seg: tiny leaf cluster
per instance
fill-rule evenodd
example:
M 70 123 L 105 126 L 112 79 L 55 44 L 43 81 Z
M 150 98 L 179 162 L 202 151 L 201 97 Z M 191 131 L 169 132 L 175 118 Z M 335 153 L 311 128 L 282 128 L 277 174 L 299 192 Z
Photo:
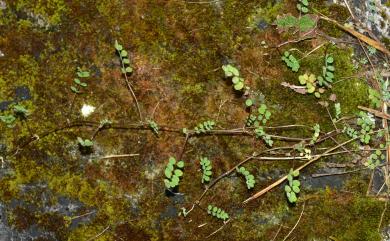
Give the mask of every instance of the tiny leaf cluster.
M 246 124 L 248 127 L 253 126 L 257 127 L 261 125 L 265 125 L 270 118 L 271 116 L 271 112 L 270 112 L 265 104 L 261 104 L 259 108 L 257 110 L 257 115 L 253 114 L 251 114 L 248 116 Z
M 212 167 L 211 162 L 207 157 L 203 157 L 201 158 L 200 159 L 200 163 L 202 171 L 202 178 L 201 182 L 203 183 L 208 182 L 211 180 L 212 172 Z
M 89 85 L 86 83 L 81 81 L 81 79 L 84 79 L 90 77 L 90 73 L 89 71 L 85 71 L 83 70 L 79 67 L 77 67 L 77 73 L 76 71 L 77 77 L 76 79 L 75 77 L 73 81 L 75 85 L 73 85 L 70 87 L 72 91 L 73 92 L 77 94 L 82 92 L 80 90 L 78 87 L 82 87 L 85 88 Z
M 325 65 L 324 63 L 323 69 L 322 76 L 318 76 L 317 78 L 320 86 L 325 86 L 330 87 L 330 84 L 333 82 L 334 78 L 334 74 L 335 68 L 333 64 L 334 63 L 334 59 L 332 56 L 328 55 L 326 55 L 325 60 Z
M 255 134 L 257 138 L 262 138 L 267 145 L 271 147 L 272 147 L 273 143 L 273 140 L 272 140 L 270 135 L 269 135 L 265 132 L 263 127 L 260 126 L 255 129 Z
M 238 90 L 242 90 L 244 87 L 244 79 L 241 77 L 240 76 L 239 70 L 237 68 L 230 64 L 226 64 L 228 65 L 223 65 L 222 68 L 225 74 L 225 78 L 226 77 L 232 78 L 232 82 L 234 86 L 234 89 L 240 91 Z
M 164 172 L 166 178 L 164 179 L 165 187 L 168 189 L 174 188 L 178 186 L 180 181 L 180 179 L 183 175 L 183 171 L 182 170 L 184 167 L 184 162 L 182 161 L 176 162 L 176 160 L 174 157 L 170 157 L 167 165 Z
M 297 199 L 297 195 L 300 191 L 300 181 L 295 179 L 299 176 L 299 170 L 296 170 L 290 169 L 289 173 L 287 176 L 288 184 L 285 185 L 285 192 L 289 202 L 292 203 L 296 203 Z
M 308 7 L 309 5 L 308 0 L 299 0 L 299 3 L 297 4 L 297 8 L 300 12 L 304 13 L 308 13 L 309 11 Z
M 156 135 L 158 136 L 159 134 L 159 129 L 158 125 L 155 121 L 151 120 L 147 120 L 147 122 L 149 126 L 149 127 L 155 134 Z
M 253 175 L 243 167 L 238 168 L 237 166 L 236 171 L 239 173 L 245 176 L 247 187 L 249 189 L 253 188 L 255 184 L 255 180 Z
M 313 74 L 308 75 L 310 74 L 305 73 L 304 75 L 300 75 L 299 78 L 298 78 L 301 85 L 306 85 L 307 92 L 309 93 L 313 93 L 315 91 L 316 83 L 316 76 Z
M 336 103 L 334 104 L 335 112 L 335 118 L 336 120 L 340 119 L 341 111 L 341 107 L 340 103 Z
M 298 71 L 300 67 L 299 61 L 291 54 L 287 51 L 285 51 L 283 57 L 282 55 L 282 60 L 286 63 L 288 67 L 292 69 L 293 72 L 298 72 Z
M 377 167 L 381 162 L 382 161 L 385 159 L 385 155 L 379 150 L 377 150 L 369 156 L 365 165 L 371 169 L 373 169 Z M 384 146 L 382 145 L 381 147 L 383 148 Z
M 15 104 L 13 104 L 11 110 L 7 111 L 7 113 L 3 115 L 0 115 L 0 121 L 4 123 L 8 128 L 12 128 L 15 126 L 15 122 L 17 117 L 22 118 L 26 118 L 29 114 L 29 112 L 25 106 L 19 103 Z
M 1 121 L 9 128 L 13 128 L 15 124 L 14 123 L 16 119 L 17 118 L 13 115 L 9 114 L 7 115 L 0 115 L 0 121 Z
M 131 74 L 133 71 L 132 67 L 130 65 L 130 61 L 128 57 L 128 52 L 124 49 L 122 45 L 118 43 L 117 39 L 115 42 L 115 48 L 117 51 L 119 55 L 121 60 L 122 66 L 121 70 L 123 74 Z
M 207 212 L 209 215 L 213 215 L 212 216 L 222 220 L 225 221 L 228 219 L 229 219 L 229 215 L 223 210 L 222 209 L 212 205 L 208 205 Z
M 308 94 L 314 93 L 315 97 L 320 98 L 321 94 L 324 93 L 325 90 L 322 88 L 317 88 L 318 78 L 313 74 L 309 74 L 305 73 L 304 75 L 300 75 L 299 78 L 298 78 L 301 85 L 305 85 Z
M 266 134 L 262 125 L 264 125 L 267 123 L 271 116 L 271 112 L 270 112 L 265 104 L 261 104 L 259 108 L 257 110 L 257 115 L 253 114 L 253 113 L 249 115 L 247 119 L 246 124 L 248 127 L 252 126 L 256 127 L 254 131 L 255 134 L 257 138 L 261 138 L 265 141 L 267 145 L 271 146 L 273 145 L 273 141 L 271 139 L 270 135 Z
M 373 130 L 375 127 L 375 120 L 370 117 L 366 112 L 360 111 L 359 113 L 359 117 L 357 121 L 357 123 L 360 127 L 360 141 L 365 144 L 368 144 L 370 141 L 372 133 L 373 135 Z
M 314 133 L 312 137 L 311 144 L 313 144 L 317 141 L 320 134 L 320 125 L 318 124 L 314 124 L 316 125 L 312 128 L 314 129 Z
M 350 137 L 351 138 L 357 138 L 359 133 L 358 132 L 358 131 L 353 128 L 349 126 L 345 126 L 342 131 L 344 133 Z
M 215 126 L 215 122 L 211 120 L 207 120 L 209 121 L 206 121 L 197 125 L 194 129 L 195 133 L 197 134 L 206 133 L 207 131 L 211 131 L 214 127 Z
M 77 137 L 77 138 L 79 145 L 83 147 L 87 147 L 88 148 L 93 146 L 93 141 L 92 141 L 88 139 L 82 139 L 81 137 Z

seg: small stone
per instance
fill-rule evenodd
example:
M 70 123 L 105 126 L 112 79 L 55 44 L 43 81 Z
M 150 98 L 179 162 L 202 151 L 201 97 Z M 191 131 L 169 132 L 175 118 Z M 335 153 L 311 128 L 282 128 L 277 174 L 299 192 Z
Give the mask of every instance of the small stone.
M 264 20 L 260 20 L 257 24 L 257 26 L 260 30 L 264 30 L 268 27 L 268 23 Z
M 13 103 L 15 102 L 11 101 L 3 101 L 1 102 L 0 103 L 0 111 L 3 111 L 7 110 L 9 106 Z
M 91 115 L 95 110 L 95 107 L 90 105 L 84 104 L 81 110 L 81 113 L 83 117 L 87 117 Z
M 7 8 L 7 4 L 3 1 L 0 1 L 0 10 L 5 10 Z
M 31 99 L 31 94 L 29 88 L 25 86 L 20 86 L 15 89 L 15 100 L 18 101 L 28 100 Z
M 0 50 L 0 57 L 4 57 L 5 56 L 3 52 Z

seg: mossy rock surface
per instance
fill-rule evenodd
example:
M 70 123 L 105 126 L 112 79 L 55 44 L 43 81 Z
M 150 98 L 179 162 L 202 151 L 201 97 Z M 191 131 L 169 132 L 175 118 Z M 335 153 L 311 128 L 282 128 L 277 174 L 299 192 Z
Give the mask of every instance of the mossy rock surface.
M 6 217 L 7 232 L 16 236 L 46 240 L 132 240 L 202 240 L 221 226 L 221 222 L 197 208 L 186 218 L 177 216 L 182 207 L 189 208 L 204 190 L 199 169 L 199 157 L 206 156 L 212 161 L 214 178 L 222 174 L 253 153 L 268 149 L 262 141 L 245 135 L 206 135 L 188 139 L 183 158 L 185 165 L 177 196 L 167 195 L 163 180 L 165 167 L 170 156 L 179 157 L 185 141 L 181 128 L 191 129 L 205 120 L 216 120 L 217 129 L 241 129 L 248 116 L 244 93 L 234 91 L 230 80 L 225 78 L 221 66 L 230 62 L 238 68 L 257 103 L 265 102 L 272 113 L 269 125 L 306 125 L 311 128 L 285 129 L 271 133 L 277 136 L 312 137 L 311 127 L 318 123 L 326 130 L 334 128 L 326 110 L 313 95 L 302 95 L 282 86 L 282 81 L 298 85 L 298 74 L 291 72 L 281 59 L 282 52 L 291 49 L 298 58 L 302 58 L 300 74 L 310 72 L 321 73 L 325 53 L 334 55 L 337 83 L 320 98 L 327 100 L 332 93 L 336 94 L 345 115 L 356 115 L 358 105 L 368 105 L 368 85 L 364 79 L 356 77 L 357 71 L 352 63 L 353 49 L 346 45 L 322 48 L 304 57 L 316 45 L 305 41 L 273 48 L 293 36 L 278 33 L 272 24 L 280 12 L 298 14 L 294 1 L 237 0 L 215 1 L 208 3 L 179 1 L 113 0 L 94 1 L 90 0 L 5 0 L 6 8 L 0 11 L 0 49 L 4 56 L 0 58 L 0 101 L 14 101 L 16 89 L 22 87 L 28 90 L 30 98 L 20 101 L 30 112 L 26 119 L 17 119 L 12 129 L 0 122 L 0 144 L 7 149 L 0 152 L 5 161 L 0 177 L 0 201 Z M 293 236 L 295 240 L 326 239 L 333 236 L 340 240 L 381 240 L 377 228 L 385 203 L 368 198 L 360 189 L 367 181 L 367 171 L 357 175 L 340 190 L 308 190 L 296 207 L 289 205 L 282 189 L 277 188 L 261 198 L 243 207 L 241 202 L 298 164 L 289 162 L 263 162 L 253 161 L 244 166 L 258 179 L 255 190 L 247 190 L 242 177 L 233 174 L 215 185 L 201 204 L 213 203 L 227 211 L 235 219 L 210 239 L 215 240 L 270 240 L 283 224 L 279 237 L 286 235 L 299 216 L 303 203 L 307 209 Z M 138 113 L 121 71 L 120 61 L 114 50 L 115 39 L 119 41 L 127 51 L 133 71 L 129 78 L 145 118 L 153 119 L 161 128 L 157 137 L 147 125 L 139 126 Z M 324 1 L 313 1 L 313 5 L 342 21 L 348 12 L 344 8 L 326 5 Z M 82 80 L 89 86 L 80 88 L 81 95 L 71 91 L 78 67 L 88 70 L 91 76 Z M 93 139 L 94 145 L 92 153 L 80 153 L 77 137 Z M 89 117 L 83 117 L 80 110 L 85 103 L 97 108 Z M 131 157 L 103 159 L 104 155 L 137 154 Z M 341 37 L 344 33 L 328 27 L 331 37 Z M 385 211 L 382 228 L 389 224 L 389 211 Z M 101 127 L 102 120 L 114 121 L 110 128 Z M 276 139 L 274 145 L 281 146 L 287 143 Z M 13 113 L 11 109 L 6 109 L 0 115 Z M 264 22 L 268 25 L 264 29 L 257 27 Z M 340 157 L 340 163 L 352 161 Z M 63 199 L 75 205 L 66 206 Z

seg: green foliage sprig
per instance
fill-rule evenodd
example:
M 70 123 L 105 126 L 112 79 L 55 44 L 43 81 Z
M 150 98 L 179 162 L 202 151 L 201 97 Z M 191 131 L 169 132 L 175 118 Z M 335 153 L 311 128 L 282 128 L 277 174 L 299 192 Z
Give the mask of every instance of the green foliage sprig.
M 155 121 L 151 120 L 147 120 L 147 122 L 150 128 L 155 134 L 156 135 L 158 136 L 159 134 L 159 127 L 157 123 Z
M 78 142 L 80 146 L 85 147 L 92 147 L 93 145 L 93 141 L 92 141 L 88 139 L 82 139 L 81 137 L 77 137 Z
M 261 125 L 265 125 L 267 123 L 271 116 L 271 112 L 270 112 L 265 104 L 261 104 L 259 108 L 257 110 L 257 115 L 256 115 L 253 113 L 248 116 L 246 124 L 248 127 L 253 126 L 257 127 Z
M 335 112 L 335 120 L 336 120 L 340 119 L 341 111 L 341 107 L 340 103 L 336 103 L 334 104 Z
M 308 0 L 299 0 L 298 5 L 297 3 L 297 8 L 300 12 L 304 13 L 308 13 L 309 11 L 308 7 L 309 5 Z
M 247 188 L 249 189 L 253 188 L 255 184 L 255 180 L 253 175 L 243 167 L 239 167 L 239 169 L 237 166 L 236 171 L 244 176 L 246 180 Z
M 309 74 L 305 73 L 304 75 L 300 75 L 299 78 L 298 78 L 301 85 L 305 85 L 306 87 L 307 93 L 314 93 L 314 92 L 316 88 L 316 76 L 313 74 Z
M 300 67 L 299 61 L 291 54 L 287 51 L 285 51 L 283 57 L 282 55 L 282 59 L 287 65 L 287 66 L 291 68 L 293 72 L 298 72 L 298 71 Z
M 326 55 L 325 59 L 325 63 L 324 63 L 322 76 L 318 76 L 317 79 L 320 86 L 323 86 L 330 87 L 330 84 L 333 82 L 334 78 L 334 74 L 335 68 L 333 64 L 334 63 L 334 59 L 332 56 L 328 55 Z
M 320 126 L 319 124 L 315 124 L 314 128 L 313 126 L 314 133 L 312 137 L 312 139 L 310 143 L 313 144 L 317 141 L 320 134 Z
M 251 99 L 247 99 L 245 102 L 246 107 L 251 107 L 253 104 L 253 100 Z
M 257 113 L 251 113 L 248 117 L 246 122 L 246 126 L 250 127 L 252 126 L 256 127 L 254 131 L 255 135 L 257 138 L 261 138 L 265 141 L 268 146 L 272 146 L 273 145 L 273 141 L 271 139 L 270 135 L 266 134 L 264 129 L 262 125 L 264 125 L 267 123 L 271 116 L 271 112 L 270 112 L 265 104 L 261 104 L 259 108 L 257 109 Z
M 83 154 L 90 154 L 92 152 L 93 144 L 94 144 L 92 140 L 86 139 L 82 139 L 81 137 L 77 137 L 78 144 L 80 149 L 80 152 Z
M 10 114 L 6 115 L 0 115 L 0 121 L 1 121 L 9 128 L 13 128 L 15 126 L 14 122 L 16 121 L 16 117 L 14 115 Z
M 85 71 L 83 70 L 79 67 L 77 67 L 77 73 L 76 71 L 77 77 L 73 81 L 76 86 L 74 85 L 73 85 L 70 87 L 72 91 L 73 92 L 77 94 L 82 92 L 77 87 L 77 86 L 81 87 L 85 88 L 89 85 L 86 83 L 81 81 L 81 79 L 87 78 L 90 77 L 90 73 L 89 71 Z
M 215 122 L 211 120 L 207 120 L 209 121 L 206 121 L 197 125 L 194 129 L 195 133 L 197 134 L 206 133 L 207 131 L 211 131 L 214 127 L 215 126 Z
M 265 132 L 263 127 L 260 126 L 258 127 L 254 130 L 255 132 L 256 137 L 258 138 L 262 138 L 267 145 L 271 147 L 272 147 L 273 143 L 273 140 L 272 140 L 270 135 Z
M 388 77 L 385 81 L 383 77 L 384 76 L 382 76 L 378 74 L 376 77 L 380 85 L 381 91 L 381 99 L 384 101 L 390 101 L 390 96 L 389 85 L 390 85 Z
M 226 64 L 228 65 L 223 65 L 222 68 L 224 70 L 225 76 L 226 77 L 232 78 L 232 82 L 234 86 L 234 89 L 240 91 L 238 90 L 242 90 L 245 87 L 244 80 L 241 76 L 240 78 L 240 73 L 238 69 L 232 65 L 230 64 Z
M 223 210 L 222 209 L 212 205 L 208 205 L 207 211 L 209 215 L 213 215 L 212 216 L 224 221 L 227 221 L 225 220 L 229 219 L 229 215 Z
M 344 133 L 350 137 L 351 138 L 357 138 L 359 135 L 358 131 L 353 128 L 349 126 L 345 126 L 342 131 Z
M 171 189 L 176 187 L 179 185 L 180 179 L 183 175 L 183 171 L 182 170 L 184 167 L 184 162 L 182 161 L 176 162 L 176 160 L 174 157 L 170 157 L 167 165 L 164 172 L 166 177 L 164 180 L 165 186 L 167 189 Z
M 364 164 L 371 169 L 375 169 L 376 167 L 380 165 L 381 162 L 385 160 L 385 156 L 382 152 L 381 150 L 377 150 L 369 156 L 367 160 Z M 382 143 L 381 148 L 384 148 L 384 146 Z
M 200 158 L 200 163 L 202 170 L 202 178 L 201 182 L 203 183 L 208 182 L 211 180 L 212 172 L 212 168 L 211 161 L 206 157 L 202 157 L 204 158 Z
M 8 128 L 12 128 L 15 126 L 15 122 L 17 118 L 17 117 L 22 118 L 27 118 L 27 117 L 29 114 L 29 112 L 25 106 L 19 103 L 11 105 L 10 111 L 9 109 L 6 114 L 2 115 L 0 115 L 0 121 L 4 123 Z
M 300 191 L 300 181 L 295 179 L 299 176 L 299 170 L 296 170 L 290 169 L 289 173 L 287 176 L 288 184 L 285 185 L 285 192 L 289 202 L 292 203 L 296 203 L 297 199 L 297 195 Z
M 376 54 L 377 53 L 377 49 L 375 47 L 369 46 L 367 47 L 369 54 L 370 56 L 371 54 L 371 56 Z
M 18 104 L 13 105 L 13 107 L 12 108 L 15 115 L 15 116 L 25 118 L 29 115 L 29 111 L 27 109 L 24 105 L 18 103 Z
M 360 111 L 359 113 L 359 117 L 357 121 L 358 126 L 360 126 L 360 141 L 365 144 L 368 144 L 370 141 L 372 133 L 373 135 L 373 130 L 375 127 L 375 122 L 366 112 Z
M 118 53 L 119 54 L 122 65 L 122 66 L 121 70 L 123 74 L 130 74 L 133 72 L 133 68 L 130 65 L 130 61 L 128 57 L 128 52 L 124 49 L 122 45 L 118 43 L 118 42 L 116 39 L 114 46 Z

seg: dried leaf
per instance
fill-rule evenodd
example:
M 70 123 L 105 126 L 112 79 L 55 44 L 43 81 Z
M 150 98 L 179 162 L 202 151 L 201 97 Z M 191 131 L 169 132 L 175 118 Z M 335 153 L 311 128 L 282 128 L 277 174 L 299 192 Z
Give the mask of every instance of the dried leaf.
M 306 94 L 307 92 L 306 87 L 302 86 L 298 86 L 290 84 L 286 82 L 282 82 L 281 85 L 285 87 L 289 88 L 298 93 L 302 94 Z
M 329 100 L 334 102 L 338 99 L 337 98 L 336 94 L 331 94 L 329 98 Z

